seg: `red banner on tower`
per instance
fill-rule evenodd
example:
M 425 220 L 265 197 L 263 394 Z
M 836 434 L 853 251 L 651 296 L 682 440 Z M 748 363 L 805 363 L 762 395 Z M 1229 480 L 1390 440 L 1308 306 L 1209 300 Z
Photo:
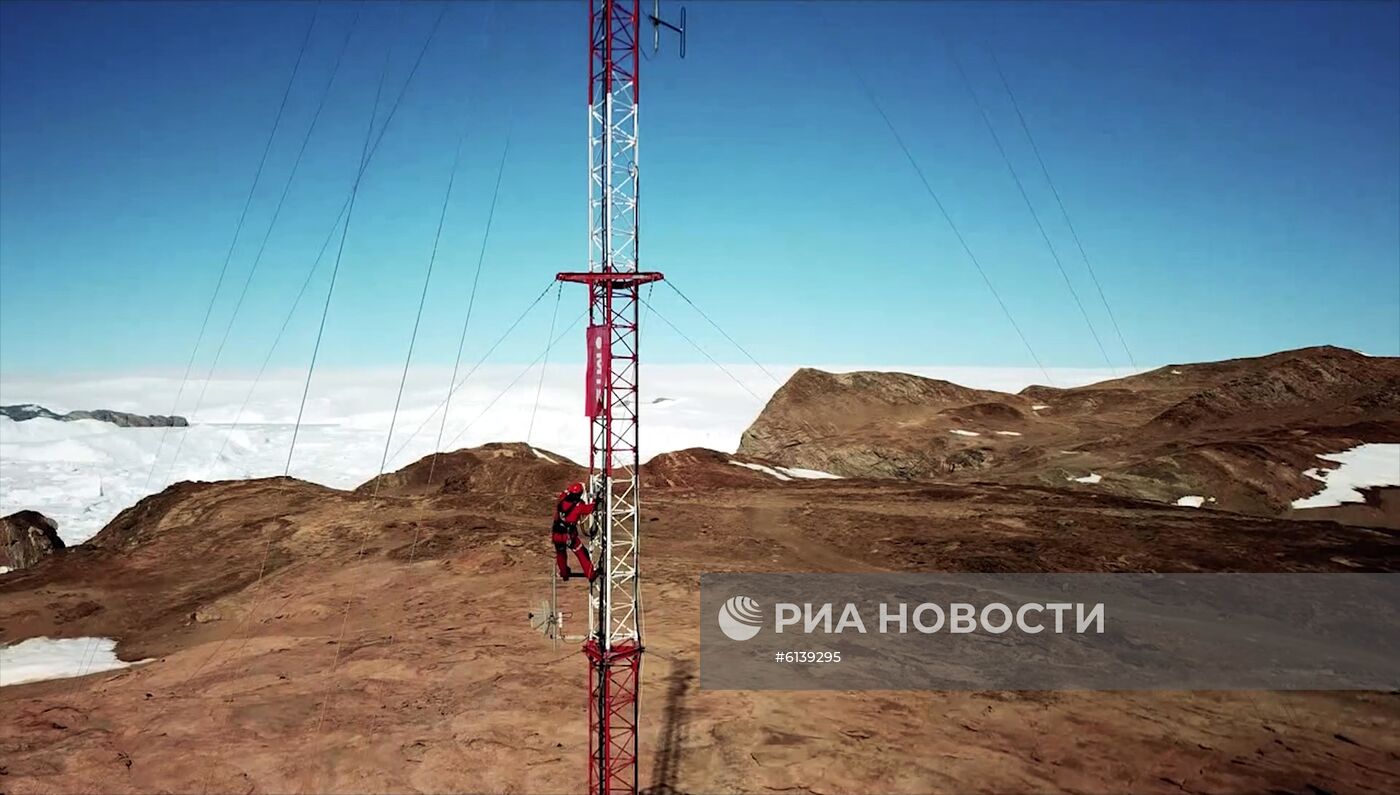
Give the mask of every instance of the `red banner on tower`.
M 610 342 L 609 327 L 605 325 L 592 325 L 587 328 L 586 407 L 586 415 L 591 419 L 598 415 L 606 398 L 607 390 L 606 386 L 610 373 Z

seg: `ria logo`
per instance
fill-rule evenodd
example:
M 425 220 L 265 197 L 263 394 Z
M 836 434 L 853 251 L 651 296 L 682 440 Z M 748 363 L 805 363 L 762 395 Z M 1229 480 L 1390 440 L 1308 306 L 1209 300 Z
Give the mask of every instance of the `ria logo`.
M 723 633 L 733 641 L 744 641 L 752 638 L 760 631 L 762 623 L 760 605 L 753 599 L 746 596 L 734 596 L 723 603 L 718 614 L 718 624 Z

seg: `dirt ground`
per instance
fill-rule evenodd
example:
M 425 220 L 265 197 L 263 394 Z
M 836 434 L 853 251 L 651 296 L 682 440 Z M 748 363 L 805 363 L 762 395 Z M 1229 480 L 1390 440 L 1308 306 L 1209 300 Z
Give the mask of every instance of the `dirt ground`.
M 587 667 L 575 643 L 556 646 L 531 629 L 527 616 L 547 594 L 552 556 L 545 527 L 552 496 L 534 484 L 565 481 L 572 468 L 497 457 L 464 462 L 452 489 L 432 490 L 406 476 L 367 492 L 339 492 L 288 479 L 174 486 L 120 516 L 91 542 L 0 583 L 0 643 L 38 636 L 115 636 L 121 658 L 152 660 L 126 670 L 0 689 L 0 793 L 576 793 L 585 789 Z M 699 576 L 720 571 L 1393 571 L 1400 565 L 1400 538 L 1394 531 L 1236 515 L 1052 488 L 883 481 L 735 482 L 745 471 L 693 453 L 653 465 L 673 485 L 648 492 L 644 517 L 646 641 L 642 710 L 642 782 L 650 793 L 1384 793 L 1400 791 L 1400 695 L 1387 693 L 1169 692 L 1148 693 L 712 692 L 699 690 Z M 585 627 L 583 585 L 572 581 L 564 597 L 571 632 Z M 477 491 L 501 476 L 532 491 Z

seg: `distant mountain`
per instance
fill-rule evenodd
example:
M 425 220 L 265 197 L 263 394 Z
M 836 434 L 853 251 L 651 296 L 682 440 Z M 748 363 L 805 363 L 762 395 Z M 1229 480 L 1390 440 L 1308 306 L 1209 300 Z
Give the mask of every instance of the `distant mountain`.
M 803 368 L 778 390 L 742 438 L 738 452 L 791 466 L 808 467 L 845 476 L 987 481 L 1074 488 L 1169 502 L 1180 500 L 1255 514 L 1290 514 L 1292 501 L 1319 491 L 1318 458 L 1366 443 L 1400 443 L 1400 357 L 1372 357 L 1336 347 L 1316 347 L 1211 363 L 1171 365 L 1136 375 L 1076 388 L 1031 386 L 1016 394 L 969 389 L 948 382 L 898 373 L 860 372 L 839 375 Z M 1354 510 L 1346 516 L 1306 513 L 1364 523 L 1400 524 L 1400 516 L 1359 516 Z M 1375 493 L 1371 514 L 1396 513 Z
M 0 414 L 18 422 L 39 418 L 63 421 L 71 421 L 89 419 L 108 422 L 121 427 L 187 427 L 189 423 L 183 416 L 143 415 L 103 409 L 87 411 L 75 411 L 59 414 L 35 404 L 0 406 Z

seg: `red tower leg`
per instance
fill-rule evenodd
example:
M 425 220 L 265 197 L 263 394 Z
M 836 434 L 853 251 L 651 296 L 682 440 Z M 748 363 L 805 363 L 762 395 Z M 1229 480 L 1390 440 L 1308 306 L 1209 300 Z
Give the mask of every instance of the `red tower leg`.
M 585 652 L 590 662 L 590 792 L 632 793 L 637 791 L 638 751 L 637 743 L 638 695 L 641 647 L 633 644 L 620 645 L 604 651 L 595 639 L 585 643 Z

